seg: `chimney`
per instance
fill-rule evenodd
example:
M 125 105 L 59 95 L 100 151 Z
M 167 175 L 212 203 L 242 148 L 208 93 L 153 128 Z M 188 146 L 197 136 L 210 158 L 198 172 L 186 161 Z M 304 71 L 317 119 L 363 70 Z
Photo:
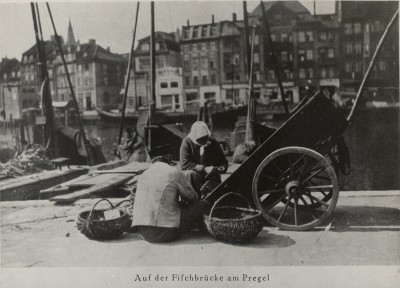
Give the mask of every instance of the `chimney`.
M 237 18 L 236 13 L 233 13 L 232 17 L 233 15 L 233 22 L 236 22 L 237 20 Z
M 187 26 L 190 26 L 190 22 L 191 21 L 187 20 Z
M 216 23 L 215 22 L 214 15 L 212 15 L 212 24 Z

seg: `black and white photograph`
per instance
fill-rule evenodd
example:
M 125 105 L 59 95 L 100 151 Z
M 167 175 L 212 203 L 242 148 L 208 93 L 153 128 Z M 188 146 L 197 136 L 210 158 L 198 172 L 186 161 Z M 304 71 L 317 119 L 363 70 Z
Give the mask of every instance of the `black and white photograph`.
M 386 287 L 400 287 L 400 106 L 399 83 L 399 1 L 239 1 L 63 1 L 37 2 L 0 0 L 0 287 L 143 287 Z

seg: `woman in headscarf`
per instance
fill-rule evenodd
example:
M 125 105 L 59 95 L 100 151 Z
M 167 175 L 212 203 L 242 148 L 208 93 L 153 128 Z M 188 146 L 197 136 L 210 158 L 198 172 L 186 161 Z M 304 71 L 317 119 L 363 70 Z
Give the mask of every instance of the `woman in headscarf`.
M 221 147 L 215 139 L 211 138 L 211 134 L 205 122 L 197 121 L 192 125 L 190 133 L 183 140 L 180 149 L 180 166 L 191 182 L 194 189 L 199 193 L 202 186 L 208 178 L 216 178 L 220 181 L 220 178 L 218 174 L 226 172 L 228 166 L 228 162 L 225 157 Z

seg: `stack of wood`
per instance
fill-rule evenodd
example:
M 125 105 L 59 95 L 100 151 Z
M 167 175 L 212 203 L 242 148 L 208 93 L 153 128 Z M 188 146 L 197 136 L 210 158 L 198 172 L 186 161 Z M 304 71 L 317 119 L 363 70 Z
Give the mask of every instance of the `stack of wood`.
M 45 155 L 45 149 L 40 145 L 34 144 L 30 144 L 25 150 L 20 153 L 15 155 L 13 159 L 10 159 L 7 163 L 3 164 L 0 163 L 0 179 L 11 178 L 27 175 L 40 172 L 44 170 L 51 170 L 55 168 Z

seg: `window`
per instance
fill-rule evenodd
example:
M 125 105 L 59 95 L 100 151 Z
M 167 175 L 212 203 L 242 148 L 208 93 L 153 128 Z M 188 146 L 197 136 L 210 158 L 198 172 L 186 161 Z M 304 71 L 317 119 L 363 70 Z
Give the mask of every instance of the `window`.
M 311 31 L 306 31 L 305 37 L 305 41 L 308 42 L 313 42 L 313 32 Z
M 215 58 L 215 54 L 213 53 L 211 53 L 209 57 L 209 68 L 214 69 L 212 68 L 216 68 Z
M 200 51 L 202 50 L 202 44 L 198 43 L 200 44 L 197 44 L 197 50 Z
M 307 77 L 310 79 L 314 78 L 313 72 L 313 68 L 308 68 L 307 71 Z
M 155 50 L 160 50 L 160 43 L 156 43 L 155 46 Z
M 308 49 L 306 52 L 307 52 L 307 57 L 306 55 L 307 60 L 313 60 L 313 50 Z
M 186 45 L 182 45 L 183 52 L 186 54 L 188 53 L 188 46 Z
M 78 72 L 82 72 L 82 65 L 80 64 L 78 64 Z
M 344 33 L 347 35 L 351 35 L 352 33 L 352 27 L 351 23 L 346 23 L 344 26 Z
M 179 84 L 178 86 L 178 82 L 171 82 L 171 88 L 178 88 Z
M 233 64 L 235 65 L 239 65 L 240 61 L 240 55 L 239 54 L 235 54 L 233 57 Z
M 304 62 L 306 60 L 305 51 L 306 50 L 300 50 L 298 51 L 299 61 Z
M 324 66 L 323 69 L 322 67 L 320 72 L 321 74 L 321 78 L 327 78 L 327 70 Z
M 345 65 L 345 71 L 348 72 L 352 72 L 352 63 L 350 62 L 346 62 Z
M 375 21 L 374 26 L 374 31 L 377 32 L 381 31 L 382 29 L 381 30 L 381 25 L 380 21 Z
M 210 36 L 211 35 L 212 36 L 216 34 L 216 26 L 215 25 L 211 26 Z
M 90 67 L 89 64 L 85 64 L 85 71 L 89 71 Z
M 207 32 L 208 28 L 207 30 L 208 27 L 207 26 L 203 26 L 202 28 L 202 32 L 201 36 L 203 37 L 207 36 Z
M 168 88 L 168 83 L 166 82 L 161 82 L 160 85 L 161 88 Z
M 208 58 L 206 57 L 202 57 L 201 60 L 201 67 L 203 70 L 207 70 L 208 68 Z
M 281 36 L 281 41 L 284 42 L 288 41 L 288 37 L 287 33 L 282 33 Z
M 267 78 L 268 76 L 268 81 L 275 81 L 275 72 L 272 70 L 268 70 L 268 74 Z
M 194 76 L 193 79 L 193 83 L 194 85 L 198 85 L 198 76 Z
M 142 44 L 142 49 L 140 50 L 145 51 L 149 51 L 150 48 L 149 43 L 146 43 Z
M 369 33 L 370 29 L 369 30 L 370 24 L 368 23 L 366 23 L 364 27 L 366 28 L 364 28 L 366 33 Z
M 326 60 L 327 56 L 327 49 L 325 48 L 320 48 L 319 51 L 319 57 L 321 62 L 324 62 Z
M 283 62 L 287 62 L 288 60 L 288 55 L 287 51 L 282 51 L 281 54 L 281 61 Z
M 190 86 L 190 77 L 186 76 L 185 77 L 185 86 Z
M 216 46 L 215 42 L 211 42 L 210 45 L 210 50 L 216 50 Z
M 256 63 L 260 63 L 259 54 L 260 53 L 254 53 L 253 56 L 253 62 Z
M 352 54 L 353 52 L 353 47 L 351 43 L 345 43 L 345 53 L 348 54 Z
M 305 42 L 305 32 L 298 32 L 298 41 L 301 42 Z
M 359 23 L 354 23 L 354 34 L 360 34 L 361 32 L 361 24 Z
M 329 78 L 334 78 L 335 76 L 335 71 L 334 67 L 330 67 L 329 70 Z
M 139 58 L 139 70 L 146 70 L 150 69 L 150 58 Z
M 216 84 L 216 75 L 215 74 L 211 74 L 211 84 Z
M 207 76 L 203 75 L 205 76 L 202 76 L 202 85 L 207 85 L 208 83 L 208 81 Z
M 290 78 L 291 74 L 289 69 L 285 69 L 284 71 L 284 75 L 285 79 L 291 79 L 291 76 Z
M 193 71 L 197 71 L 199 69 L 198 64 L 199 59 L 197 58 L 192 58 L 192 69 Z
M 198 32 L 199 28 L 198 27 L 194 27 L 193 32 L 193 38 L 197 38 L 198 36 Z
M 305 73 L 305 69 L 301 68 L 299 70 L 299 78 L 301 79 L 305 79 L 306 78 Z
M 201 45 L 201 49 L 202 51 L 206 51 L 207 49 L 207 44 L 206 43 L 202 43 Z
M 190 29 L 191 28 L 184 28 L 184 32 L 183 30 L 184 34 L 184 36 L 183 37 L 187 39 L 188 37 L 189 39 Z
M 82 86 L 82 79 L 83 78 L 79 77 L 77 79 L 77 84 L 78 86 Z
M 231 61 L 233 60 L 231 59 L 232 57 L 231 53 L 224 53 L 223 57 L 224 61 L 224 65 L 225 67 L 231 65 L 232 63 Z
M 184 70 L 185 72 L 189 72 L 190 70 L 190 64 L 189 60 L 184 60 L 184 64 L 183 62 L 184 66 Z
M 330 59 L 334 58 L 334 49 L 333 48 L 329 48 L 328 51 L 328 58 L 332 58 Z
M 319 35 L 319 40 L 324 41 L 328 40 L 327 39 L 327 32 L 321 32 Z
M 193 52 L 197 52 L 197 44 L 192 44 L 192 46 Z
M 271 40 L 274 42 L 276 42 L 276 35 L 274 34 L 271 35 Z M 250 42 L 251 44 L 251 40 L 250 38 Z M 301 33 L 301 32 L 300 31 L 300 33 Z
M 362 50 L 362 44 L 360 43 L 355 43 L 354 46 L 354 50 L 356 54 L 361 54 Z
M 259 35 L 255 35 L 254 41 L 254 45 L 259 45 Z

